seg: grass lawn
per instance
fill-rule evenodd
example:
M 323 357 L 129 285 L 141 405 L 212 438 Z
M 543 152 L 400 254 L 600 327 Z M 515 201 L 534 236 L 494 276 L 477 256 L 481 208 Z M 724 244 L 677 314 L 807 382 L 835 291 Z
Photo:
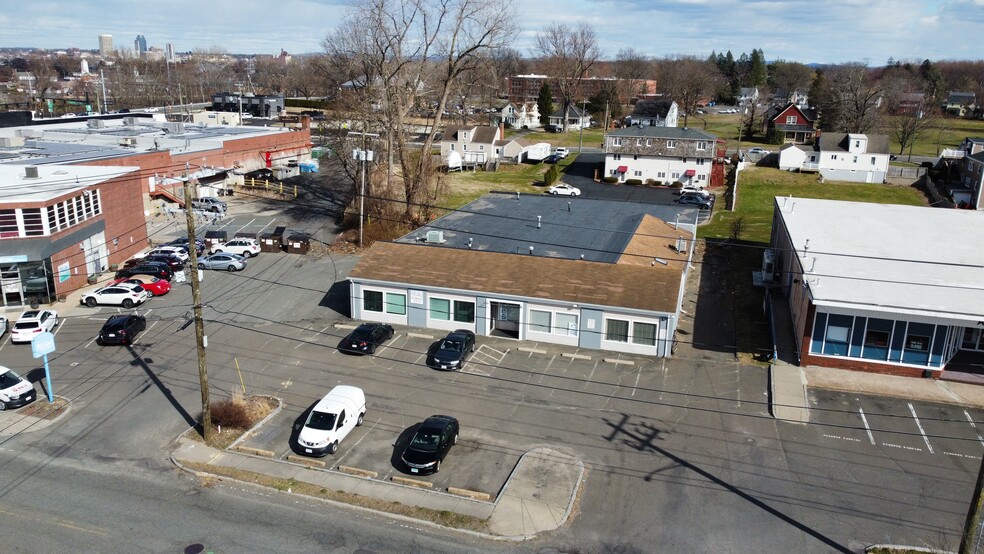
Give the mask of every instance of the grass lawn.
M 730 237 L 731 223 L 739 217 L 744 217 L 744 230 L 740 238 L 745 241 L 769 243 L 773 211 L 774 197 L 791 195 L 795 197 L 828 199 L 890 204 L 925 205 L 926 199 L 919 190 L 909 187 L 890 186 L 881 184 L 867 184 L 828 182 L 820 185 L 816 174 L 786 172 L 777 169 L 752 167 L 741 172 L 739 176 L 737 210 L 733 212 L 725 210 L 723 198 L 711 222 L 698 228 L 698 237 L 703 238 L 726 238 Z
M 585 147 L 601 147 L 603 140 L 603 133 L 601 129 L 594 128 L 590 129 L 586 129 L 581 133 L 573 130 L 565 133 L 527 132 L 523 134 L 516 130 L 506 130 L 506 137 L 510 138 L 517 135 L 524 140 L 532 144 L 543 142 L 547 142 L 554 146 L 565 146 L 571 149 L 573 153 L 577 153 L 577 148 L 580 142 Z
M 515 165 L 509 164 L 501 164 L 497 172 L 474 171 L 455 172 L 446 175 L 448 195 L 438 200 L 437 204 L 450 209 L 458 208 L 493 190 L 538 194 L 544 192 L 543 175 L 551 164 L 524 164 Z M 561 171 L 577 157 L 572 154 L 557 164 Z

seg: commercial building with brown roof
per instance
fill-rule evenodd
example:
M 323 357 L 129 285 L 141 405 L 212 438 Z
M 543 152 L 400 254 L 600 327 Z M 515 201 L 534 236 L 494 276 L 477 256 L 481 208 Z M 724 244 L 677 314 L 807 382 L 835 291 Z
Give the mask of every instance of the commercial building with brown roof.
M 584 199 L 567 200 L 553 197 L 491 193 L 391 243 L 375 243 L 349 275 L 352 318 L 447 330 L 467 328 L 479 335 L 493 335 L 590 348 L 669 357 L 682 301 L 695 228 L 693 222 L 697 210 L 673 206 Z

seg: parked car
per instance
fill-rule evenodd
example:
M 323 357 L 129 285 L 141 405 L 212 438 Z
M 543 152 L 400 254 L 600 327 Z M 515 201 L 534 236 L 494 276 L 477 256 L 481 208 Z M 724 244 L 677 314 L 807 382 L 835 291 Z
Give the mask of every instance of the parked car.
M 149 297 L 166 295 L 171 289 L 170 281 L 147 275 L 134 275 L 132 277 L 117 279 L 112 282 L 112 284 L 123 284 L 140 285 L 148 294 Z
M 548 194 L 557 195 L 580 196 L 581 192 L 580 189 L 565 183 L 555 185 L 551 186 L 548 190 Z
M 340 385 L 335 387 L 312 408 L 304 424 L 300 427 L 295 446 L 300 454 L 320 457 L 335 453 L 339 444 L 354 428 L 363 424 L 366 411 L 365 393 L 359 387 Z
M 217 213 L 224 213 L 227 209 L 227 204 L 224 202 L 214 197 L 206 197 L 192 200 L 192 208 Z
M 258 239 L 248 238 L 236 238 L 223 243 L 218 244 L 212 247 L 211 251 L 213 254 L 217 253 L 228 252 L 241 255 L 245 257 L 254 257 L 261 251 Z
M 171 246 L 183 246 L 187 249 L 188 248 L 189 240 L 187 237 L 183 237 L 171 241 L 166 245 Z M 205 247 L 204 242 L 196 238 L 195 245 L 196 252 L 199 256 L 204 253 Z
M 562 131 L 562 127 L 550 124 L 549 124 L 543 126 L 543 131 L 547 133 L 558 133 Z
M 143 263 L 156 263 L 165 265 L 173 271 L 182 271 L 184 268 L 184 262 L 176 256 L 170 255 L 154 255 L 143 258 Z
M 550 154 L 543 159 L 543 163 L 555 164 L 564 158 L 556 154 Z
M 205 269 L 235 271 L 239 271 L 245 268 L 247 264 L 246 258 L 237 254 L 227 253 L 219 253 L 203 257 L 198 260 L 198 269 Z
M 554 150 L 553 154 L 560 156 L 562 158 L 566 158 L 570 153 L 568 148 L 564 147 L 558 147 Z
M 435 369 L 452 370 L 458 370 L 462 368 L 469 355 L 475 351 L 475 335 L 471 330 L 454 330 L 438 343 L 436 348 L 429 353 L 426 361 L 427 365 Z
M 382 323 L 362 323 L 340 342 L 338 348 L 340 351 L 357 354 L 374 354 L 379 346 L 392 338 L 395 333 L 394 329 L 391 325 Z
M 455 417 L 443 415 L 435 415 L 426 419 L 416 431 L 401 456 L 401 460 L 411 474 L 425 474 L 438 472 L 443 461 L 453 445 L 458 442 L 459 424 Z
M 693 197 L 698 199 L 710 201 L 712 204 L 716 201 L 716 197 L 708 191 L 700 190 L 698 191 L 685 191 L 681 193 L 680 197 Z
M 101 345 L 109 345 L 113 344 L 124 345 L 128 345 L 133 343 L 139 333 L 143 332 L 146 328 L 146 320 L 144 316 L 133 314 L 121 314 L 111 316 L 102 327 L 97 337 L 97 343 Z
M 7 332 L 9 325 L 8 326 L 8 321 L 6 317 L 0 316 L 0 337 L 1 337 Z
M 770 154 L 770 151 L 760 147 L 753 147 L 749 149 L 748 148 L 747 153 L 750 154 L 760 155 L 762 156 Z
M 34 386 L 15 372 L 7 367 L 0 366 L 0 412 L 9 409 L 15 409 L 32 403 L 37 397 Z
M 45 331 L 51 332 L 58 323 L 58 316 L 56 312 L 49 310 L 31 310 L 23 313 L 11 329 L 10 334 L 10 341 L 13 343 L 29 343 L 38 334 Z
M 154 262 L 144 262 L 131 267 L 122 269 L 116 272 L 115 277 L 117 279 L 128 278 L 137 275 L 147 275 L 152 276 L 169 281 L 173 278 L 174 274 L 173 270 L 165 264 Z
M 187 262 L 189 257 L 189 253 L 186 245 L 162 245 L 164 246 L 159 246 L 147 253 L 146 257 L 163 256 L 168 256 L 175 257 L 183 263 Z
M 676 199 L 676 202 L 683 205 L 696 205 L 701 210 L 705 209 L 710 210 L 713 206 L 713 202 L 708 199 L 689 195 L 685 195 Z
M 128 309 L 145 302 L 149 297 L 148 293 L 144 290 L 142 286 L 133 284 L 115 284 L 96 289 L 85 293 L 80 297 L 80 304 L 92 307 L 105 304 L 110 305 L 118 305 Z

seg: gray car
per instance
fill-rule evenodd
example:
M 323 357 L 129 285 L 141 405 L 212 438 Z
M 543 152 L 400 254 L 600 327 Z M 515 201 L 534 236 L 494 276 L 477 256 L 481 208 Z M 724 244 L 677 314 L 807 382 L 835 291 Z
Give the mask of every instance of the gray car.
M 247 259 L 241 255 L 230 253 L 217 253 L 198 259 L 198 269 L 208 269 L 234 271 L 238 271 L 244 269 L 247 264 Z

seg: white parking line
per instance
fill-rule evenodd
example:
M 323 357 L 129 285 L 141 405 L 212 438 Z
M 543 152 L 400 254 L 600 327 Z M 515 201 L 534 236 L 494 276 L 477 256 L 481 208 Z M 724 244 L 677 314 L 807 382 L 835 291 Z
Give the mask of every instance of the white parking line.
M 890 447 L 913 451 L 922 452 L 922 449 L 919 448 L 900 445 L 889 443 L 882 443 L 882 446 Z
M 59 318 L 57 328 L 53 331 L 52 335 L 57 335 L 67 322 L 66 320 Z
M 93 342 L 97 340 L 98 336 L 94 337 L 86 344 L 84 348 L 88 348 Z
M 824 434 L 823 436 L 827 438 L 831 438 L 836 439 L 849 441 L 856 442 L 861 442 L 860 439 L 853 438 L 849 437 L 845 437 L 837 435 Z
M 925 443 L 930 453 L 934 453 L 933 449 L 925 433 L 911 403 L 908 403 L 908 406 L 918 428 L 923 437 Z
M 588 386 L 587 385 L 590 383 L 594 373 L 597 368 L 599 361 L 595 361 L 590 373 L 586 380 L 583 388 Z
M 874 446 L 876 444 L 871 430 L 868 423 L 865 415 L 863 409 L 859 408 L 859 413 L 862 420 L 870 442 Z
M 242 231 L 248 227 L 254 222 L 257 220 L 254 218 L 246 224 L 242 226 L 236 231 L 237 233 Z
M 316 339 L 326 330 L 331 327 L 330 325 L 325 327 L 320 331 L 315 334 L 309 339 L 300 341 L 295 347 L 295 349 L 299 348 Z
M 272 225 L 276 220 L 277 219 L 272 219 L 268 224 L 263 227 L 257 232 L 257 236 L 268 227 Z
M 978 431 L 977 433 L 977 429 L 973 419 L 965 409 L 963 412 L 969 423 L 972 428 L 974 428 L 977 437 L 983 446 L 984 444 L 984 437 L 983 439 Z
M 630 396 L 634 397 L 641 377 L 642 366 L 640 366 L 637 375 L 633 388 L 632 387 L 632 392 Z
M 944 451 L 944 454 L 951 456 L 977 460 L 978 460 L 982 459 L 978 456 L 968 455 L 964 454 L 949 452 Z
M 347 452 L 343 455 L 337 459 L 334 467 L 337 468 L 348 455 L 349 453 L 353 452 L 356 448 L 378 425 L 381 421 L 381 418 L 378 418 L 363 436 L 357 441 L 349 447 Z

